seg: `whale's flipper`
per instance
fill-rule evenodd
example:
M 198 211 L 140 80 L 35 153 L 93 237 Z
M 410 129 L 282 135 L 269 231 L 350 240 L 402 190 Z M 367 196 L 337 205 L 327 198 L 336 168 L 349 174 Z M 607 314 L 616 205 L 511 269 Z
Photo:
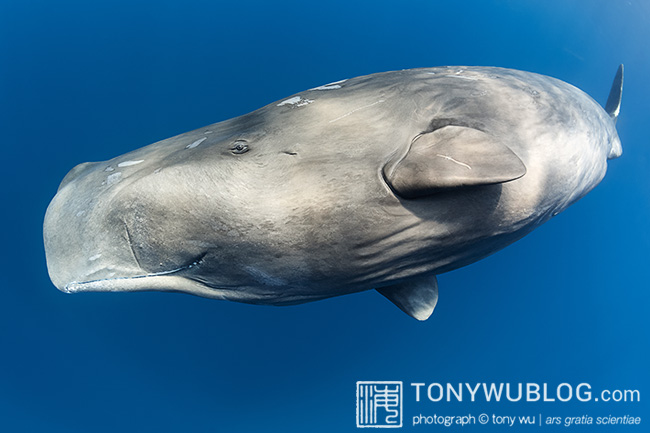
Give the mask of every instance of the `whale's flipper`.
M 454 188 L 501 183 L 513 180 L 523 176 L 526 172 L 526 166 L 508 146 L 497 141 L 491 135 L 473 128 L 450 125 L 419 136 L 415 139 L 406 155 L 395 164 L 389 163 L 384 168 L 384 178 L 396 194 L 406 198 L 415 198 Z
M 615 123 L 619 114 L 621 102 L 623 86 L 624 74 L 624 68 L 623 64 L 620 64 L 615 77 L 605 106 L 605 110 L 610 116 Z
M 420 321 L 423 321 L 429 318 L 435 308 L 438 298 L 438 286 L 436 276 L 418 277 L 396 285 L 384 287 L 376 290 L 392 302 L 403 311 L 412 317 Z

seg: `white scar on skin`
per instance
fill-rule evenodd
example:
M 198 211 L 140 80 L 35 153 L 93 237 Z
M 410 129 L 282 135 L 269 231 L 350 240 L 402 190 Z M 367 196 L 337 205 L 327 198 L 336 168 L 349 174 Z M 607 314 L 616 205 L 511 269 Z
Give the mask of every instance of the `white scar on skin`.
M 311 90 L 332 90 L 341 88 L 340 84 L 346 81 L 347 81 L 347 79 L 343 79 L 345 80 L 342 80 L 330 83 L 310 89 Z
M 109 186 L 114 184 L 120 181 L 121 180 L 122 174 L 121 172 L 117 172 L 110 175 L 106 178 L 105 184 Z
M 341 88 L 341 86 L 339 85 L 324 85 L 326 86 L 321 86 L 311 89 L 312 90 L 332 90 Z
M 470 170 L 473 169 L 469 165 L 456 160 L 455 159 L 451 157 L 446 155 L 436 154 L 436 156 L 437 156 L 455 163 L 464 167 Z
M 307 105 L 315 101 L 307 99 L 304 99 L 299 96 L 295 96 L 297 97 L 293 97 L 281 102 L 276 106 L 293 105 L 299 107 Z
M 197 140 L 190 144 L 186 146 L 186 149 L 191 149 L 196 147 L 201 144 L 201 143 L 207 139 L 207 137 L 203 137 L 203 138 Z
M 339 117 L 329 121 L 329 123 L 333 123 L 344 118 L 349 116 L 354 113 L 363 109 L 365 109 L 384 102 L 386 101 L 382 99 L 372 103 L 355 109 Z
M 457 78 L 474 81 L 478 80 L 478 78 L 476 77 L 463 76 L 461 75 L 456 74 L 452 75 L 445 75 L 443 76 Z
M 136 165 L 141 163 L 145 160 L 137 160 L 133 161 L 125 161 L 118 164 L 118 167 L 126 167 Z

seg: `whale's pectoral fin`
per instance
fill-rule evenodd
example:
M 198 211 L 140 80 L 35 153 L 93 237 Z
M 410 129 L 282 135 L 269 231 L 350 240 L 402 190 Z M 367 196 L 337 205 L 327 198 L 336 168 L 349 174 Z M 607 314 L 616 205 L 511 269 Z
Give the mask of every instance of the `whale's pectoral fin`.
M 526 172 L 526 167 L 516 154 L 506 145 L 499 142 L 489 134 L 473 128 L 458 126 L 446 126 L 432 132 L 420 135 L 413 142 L 407 154 L 396 162 L 392 161 L 385 166 L 383 170 L 385 179 L 395 193 L 405 198 L 415 198 L 454 188 L 502 183 L 522 177 Z
M 380 288 L 376 290 L 388 299 L 403 311 L 412 317 L 418 320 L 423 321 L 429 318 L 435 308 L 438 298 L 438 286 L 436 276 L 419 277 L 408 280 L 400 284 Z

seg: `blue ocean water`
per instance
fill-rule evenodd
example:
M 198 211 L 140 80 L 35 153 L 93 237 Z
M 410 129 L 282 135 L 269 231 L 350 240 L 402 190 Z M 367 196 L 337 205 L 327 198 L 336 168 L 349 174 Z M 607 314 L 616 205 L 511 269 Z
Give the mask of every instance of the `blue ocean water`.
M 0 3 L 0 127 L 3 144 L 2 271 L 0 275 L 0 430 L 33 432 L 340 432 L 355 431 L 356 381 L 403 381 L 404 430 L 445 431 L 442 426 L 412 426 L 413 416 L 495 415 L 555 417 L 640 416 L 640 426 L 571 426 L 570 431 L 647 431 L 649 422 L 650 293 L 647 275 L 650 254 L 650 145 L 647 130 L 650 120 L 650 4 L 644 1 L 526 1 L 504 0 L 434 1 L 224 2 L 200 1 L 31 1 L 5 0 Z M 618 127 L 625 154 L 611 163 L 605 180 L 576 205 L 520 241 L 477 264 L 440 276 L 440 300 L 432 318 L 422 324 L 408 317 L 374 291 L 293 307 L 260 307 L 165 293 L 91 294 L 66 295 L 56 290 L 47 275 L 42 239 L 43 213 L 65 173 L 77 163 L 107 159 L 143 145 L 250 111 L 304 89 L 355 76 L 388 70 L 441 65 L 495 65 L 542 73 L 573 83 L 604 104 L 618 63 L 626 64 L 626 81 Z M 470 402 L 415 400 L 413 383 L 493 383 L 548 383 L 553 392 L 561 384 L 589 383 L 595 393 L 601 390 L 639 390 L 641 401 Z M 482 432 L 513 430 L 491 423 L 464 426 L 464 430 Z M 527 431 L 565 429 L 542 424 Z

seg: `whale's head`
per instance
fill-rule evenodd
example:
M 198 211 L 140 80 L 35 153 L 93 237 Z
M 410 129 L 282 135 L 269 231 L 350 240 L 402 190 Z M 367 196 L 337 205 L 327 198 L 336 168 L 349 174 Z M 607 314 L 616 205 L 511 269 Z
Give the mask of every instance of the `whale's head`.
M 290 251 L 303 250 L 319 242 L 315 229 L 328 221 L 328 208 L 337 194 L 319 170 L 331 173 L 332 182 L 342 183 L 332 171 L 355 161 L 325 157 L 328 148 L 311 146 L 309 158 L 301 145 L 306 134 L 318 134 L 316 113 L 301 122 L 302 128 L 268 128 L 265 121 L 270 115 L 262 110 L 168 139 L 106 161 L 81 164 L 71 170 L 63 180 L 46 213 L 44 224 L 45 252 L 51 280 L 62 292 L 166 290 L 184 292 L 206 297 L 250 302 L 295 303 L 289 281 L 299 281 L 305 258 Z M 304 115 L 297 110 L 276 104 L 268 108 L 288 118 Z M 360 184 L 354 189 L 346 188 L 348 194 L 364 194 L 364 187 Z M 285 287 L 279 296 L 277 287 Z
M 72 169 L 64 179 L 47 210 L 44 223 L 44 240 L 49 273 L 54 285 L 63 292 L 157 290 L 181 291 L 208 297 L 247 300 L 251 286 L 265 279 L 266 283 L 280 285 L 282 281 L 255 269 L 245 272 L 238 262 L 247 248 L 249 257 L 262 256 L 266 253 L 254 235 L 262 230 L 271 231 L 278 222 L 278 214 L 271 209 L 285 206 L 270 199 L 265 209 L 260 198 L 282 189 L 284 177 L 295 164 L 292 149 L 284 145 L 262 145 L 264 133 L 241 133 L 241 123 L 251 130 L 256 124 L 255 116 L 250 116 L 234 126 L 225 122 L 217 128 L 206 128 L 166 140 L 104 162 L 84 163 Z M 276 171 L 263 170 L 273 153 Z

